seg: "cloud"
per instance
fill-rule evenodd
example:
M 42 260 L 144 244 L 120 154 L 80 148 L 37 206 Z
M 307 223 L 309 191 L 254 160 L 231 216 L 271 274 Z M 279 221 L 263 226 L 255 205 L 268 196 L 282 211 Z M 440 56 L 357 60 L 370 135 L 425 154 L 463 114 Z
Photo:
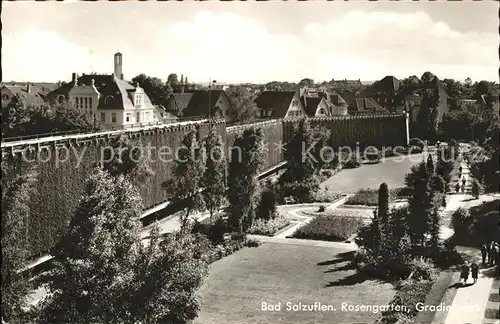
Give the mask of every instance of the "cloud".
M 19 32 L 13 33 L 4 33 L 3 38 L 2 63 L 4 79 L 8 80 L 13 79 L 17 81 L 25 81 L 64 80 L 70 78 L 73 71 L 85 71 L 90 72 L 96 68 L 94 64 L 98 63 L 93 56 L 91 50 L 63 38 L 53 31 L 46 31 L 38 29 L 26 29 Z
M 308 76 L 317 81 L 346 78 L 368 80 L 379 79 L 386 75 L 404 77 L 415 74 L 419 76 L 427 69 L 442 78 L 449 77 L 463 80 L 468 76 L 474 80 L 483 79 L 496 80 L 498 63 L 497 33 L 460 32 L 441 21 L 435 21 L 425 12 L 404 13 L 353 11 L 346 12 L 337 19 L 322 23 L 312 22 L 302 27 L 300 32 L 275 32 L 257 17 L 248 18 L 232 13 L 201 11 L 187 19 L 176 23 L 161 21 L 148 21 L 148 35 L 142 27 L 125 33 L 117 31 L 113 36 L 114 42 L 102 47 L 104 40 L 100 39 L 92 43 L 88 36 L 85 45 L 65 39 L 51 30 L 29 29 L 4 35 L 3 61 L 4 75 L 7 79 L 53 80 L 68 79 L 72 71 L 112 73 L 112 51 L 116 44 L 124 55 L 124 75 L 130 78 L 140 73 L 144 73 L 166 79 L 169 73 L 186 74 L 191 81 L 204 82 L 210 78 L 227 82 L 265 82 L 275 80 L 297 81 Z

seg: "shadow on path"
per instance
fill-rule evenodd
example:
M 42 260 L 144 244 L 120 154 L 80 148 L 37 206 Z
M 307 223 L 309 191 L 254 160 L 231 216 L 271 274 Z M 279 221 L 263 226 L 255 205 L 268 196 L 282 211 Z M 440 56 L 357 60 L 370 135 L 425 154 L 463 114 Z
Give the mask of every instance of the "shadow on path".
M 367 276 L 361 273 L 356 272 L 356 273 L 350 276 L 341 279 L 337 281 L 328 283 L 325 287 L 325 288 L 332 287 L 345 286 L 349 286 L 361 283 L 369 279 Z
M 354 251 L 349 251 L 351 252 L 346 252 L 337 254 L 338 258 L 331 260 L 323 262 L 318 263 L 318 265 L 337 265 L 341 263 L 346 263 L 343 265 L 334 267 L 325 271 L 325 273 L 329 273 L 341 271 L 347 271 L 355 269 L 352 263 L 354 256 Z M 331 282 L 325 285 L 325 288 L 331 287 L 342 286 L 348 286 L 358 284 L 363 282 L 369 278 L 364 274 L 357 272 L 349 276 L 343 278 L 337 281 Z

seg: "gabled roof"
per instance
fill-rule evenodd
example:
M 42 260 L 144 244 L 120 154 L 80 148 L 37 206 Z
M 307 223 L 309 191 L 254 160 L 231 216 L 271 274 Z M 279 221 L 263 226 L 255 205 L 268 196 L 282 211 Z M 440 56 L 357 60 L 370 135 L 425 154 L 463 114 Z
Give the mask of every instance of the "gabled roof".
M 280 118 L 286 116 L 291 103 L 293 99 L 297 92 L 295 91 L 264 91 L 255 99 L 255 103 L 256 103 L 259 109 L 272 109 L 272 117 Z
M 315 116 L 317 108 L 320 103 L 320 102 L 324 100 L 324 98 L 319 96 L 302 96 L 301 99 L 305 112 L 308 116 Z
M 356 98 L 354 103 L 348 109 L 352 112 L 380 112 L 380 113 L 384 112 L 388 112 L 389 111 L 378 104 L 371 98 Z
M 338 94 L 334 94 L 330 96 L 331 103 L 332 102 L 335 106 L 339 106 L 346 105 L 346 101 Z
M 189 92 L 183 93 L 173 93 L 169 99 L 167 105 L 167 110 L 174 114 L 185 117 L 204 116 L 208 114 L 210 106 L 210 114 L 213 116 L 216 112 L 216 107 L 221 97 L 225 97 L 228 102 L 229 102 L 228 98 L 223 90 L 190 90 Z
M 77 79 L 78 86 L 91 86 L 93 79 L 94 81 L 94 86 L 100 94 L 98 109 L 135 109 L 133 94 L 137 88 L 128 82 L 115 77 L 112 75 L 106 75 L 92 74 L 90 75 L 83 75 Z M 48 97 L 54 100 L 60 95 L 68 95 L 74 86 L 74 82 L 70 82 L 49 93 Z M 154 109 L 149 97 L 145 93 L 144 96 L 143 107 Z M 112 96 L 114 100 L 113 104 L 106 105 L 105 99 L 109 96 Z
M 40 106 L 44 105 L 45 94 L 39 89 L 37 87 L 31 86 L 30 92 L 27 91 L 27 85 L 21 85 L 15 84 L 17 85 L 4 84 L 3 87 L 11 92 L 15 96 L 19 97 L 22 103 L 27 106 Z
M 399 89 L 400 85 L 400 81 L 393 76 L 387 76 L 382 79 L 376 82 L 361 92 L 360 97 L 368 97 L 376 95 L 378 92 L 386 94 L 390 94 L 394 95 Z

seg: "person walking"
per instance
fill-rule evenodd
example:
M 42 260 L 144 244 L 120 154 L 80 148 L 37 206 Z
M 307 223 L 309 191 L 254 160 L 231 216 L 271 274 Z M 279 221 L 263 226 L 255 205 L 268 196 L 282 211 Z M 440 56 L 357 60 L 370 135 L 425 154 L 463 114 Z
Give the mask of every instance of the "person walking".
M 462 279 L 464 285 L 466 284 L 469 276 L 469 273 L 470 269 L 467 262 L 466 261 L 462 267 L 461 275 L 461 279 Z
M 482 264 L 484 265 L 486 264 L 486 260 L 488 252 L 488 248 L 486 243 L 482 245 L 481 248 Z
M 478 266 L 474 261 L 473 264 L 471 266 L 471 273 L 473 280 L 473 284 L 475 284 L 477 282 L 478 276 L 479 267 Z
M 456 193 L 459 193 L 460 189 L 460 185 L 458 181 L 455 187 L 456 191 Z
M 464 175 L 462 178 L 462 184 L 464 188 L 466 184 L 466 179 Z
M 459 174 L 463 173 L 462 172 L 462 166 L 459 166 Z

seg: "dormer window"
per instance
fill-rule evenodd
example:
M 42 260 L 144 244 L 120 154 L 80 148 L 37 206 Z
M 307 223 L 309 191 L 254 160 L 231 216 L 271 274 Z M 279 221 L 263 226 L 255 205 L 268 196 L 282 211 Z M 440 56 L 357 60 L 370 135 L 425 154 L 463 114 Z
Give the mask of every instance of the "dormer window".
M 113 96 L 107 96 L 105 99 L 105 103 L 106 105 L 110 105 L 113 104 L 114 99 Z
M 293 102 L 292 100 L 292 107 L 297 107 L 298 105 L 298 101 L 294 100 Z

